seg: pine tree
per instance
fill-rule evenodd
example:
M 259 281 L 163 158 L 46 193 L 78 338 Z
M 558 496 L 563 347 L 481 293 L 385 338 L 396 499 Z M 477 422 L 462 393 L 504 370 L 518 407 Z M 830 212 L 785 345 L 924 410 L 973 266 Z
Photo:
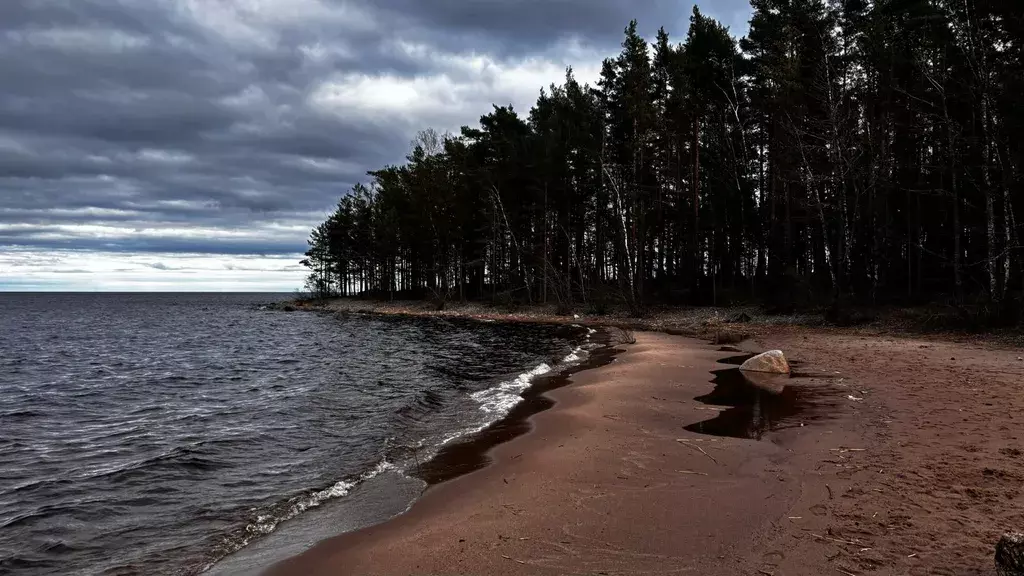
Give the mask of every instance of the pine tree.
M 1016 103 L 1024 85 L 1024 25 L 1015 2 L 1007 0 L 753 0 L 748 36 L 737 41 L 722 24 L 694 9 L 685 41 L 674 45 L 663 28 L 650 46 L 634 21 L 626 27 L 620 53 L 604 61 L 598 86 L 581 86 L 568 69 L 564 83 L 541 89 L 536 105 L 523 118 L 509 106 L 497 106 L 456 136 L 421 132 L 404 164 L 371 172 L 369 185 L 357 185 L 311 234 L 304 263 L 310 270 L 308 289 L 315 295 L 434 298 L 440 305 L 453 298 L 555 303 L 565 312 L 584 304 L 600 310 L 613 300 L 640 315 L 652 303 L 724 304 L 753 298 L 776 310 L 820 305 L 839 321 L 848 303 L 948 303 L 984 322 L 1020 322 L 1024 293 L 1020 238 L 1024 183 L 1024 113 Z

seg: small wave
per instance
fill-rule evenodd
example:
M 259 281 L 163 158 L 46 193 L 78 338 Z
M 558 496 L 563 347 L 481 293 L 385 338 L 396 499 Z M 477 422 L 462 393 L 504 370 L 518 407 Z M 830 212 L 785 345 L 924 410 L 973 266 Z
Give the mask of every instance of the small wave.
M 78 472 L 74 477 L 75 481 L 95 480 L 101 478 L 108 478 L 113 482 L 125 482 L 146 474 L 152 475 L 161 471 L 171 471 L 188 474 L 216 469 L 220 466 L 219 462 L 213 459 L 206 445 L 218 443 L 222 441 L 204 441 L 176 447 L 157 455 L 138 459 L 107 464 Z
M 434 389 L 428 389 L 419 392 L 411 398 L 409 402 L 395 410 L 395 414 L 404 419 L 412 421 L 419 421 L 426 415 L 431 414 L 444 405 L 444 395 L 440 392 Z
M 521 394 L 530 386 L 534 378 L 550 372 L 554 369 L 545 362 L 529 371 L 521 374 L 511 381 L 501 383 L 494 387 L 471 394 L 471 396 L 479 405 L 480 410 L 488 414 L 502 416 L 507 413 L 522 400 Z M 556 364 L 557 369 L 569 365 L 575 364 L 585 359 L 589 354 L 586 346 L 578 346 Z M 460 436 L 479 431 L 491 422 L 489 422 L 481 427 L 459 432 L 446 438 L 442 443 L 446 443 Z
M 314 508 L 331 499 L 345 496 L 358 484 L 354 482 L 340 481 L 327 488 L 310 493 L 295 500 L 285 513 L 279 515 L 269 514 L 259 514 L 254 521 L 247 525 L 246 532 L 250 535 L 240 542 L 238 548 L 246 546 L 251 540 L 253 536 L 259 536 L 271 533 L 281 522 L 291 519 L 308 510 Z
M 439 446 L 443 446 L 462 437 L 480 432 L 508 413 L 513 408 L 523 400 L 522 393 L 530 387 L 534 378 L 568 366 L 574 365 L 586 359 L 590 355 L 589 350 L 598 345 L 586 343 L 575 348 L 558 362 L 554 368 L 545 363 L 540 364 L 531 370 L 521 374 L 511 381 L 501 383 L 494 387 L 471 394 L 470 397 L 478 403 L 480 410 L 490 416 L 482 423 L 461 429 L 447 435 L 441 439 Z M 596 330 L 588 328 L 587 340 Z
M 0 415 L 0 419 L 7 420 L 17 420 L 34 418 L 46 415 L 41 411 L 29 409 L 19 409 L 1 414 Z
M 232 543 L 228 543 L 216 560 L 205 566 L 202 571 L 210 569 L 221 559 L 249 545 L 254 539 L 270 534 L 283 522 L 290 520 L 311 509 L 316 508 L 328 501 L 346 496 L 358 485 L 372 479 L 389 470 L 398 470 L 395 466 L 384 458 L 378 462 L 374 468 L 353 479 L 341 480 L 324 489 L 312 491 L 292 498 L 275 509 L 258 514 L 247 525 L 241 538 Z
M 580 346 L 575 348 L 572 352 L 563 358 L 562 364 L 574 364 L 586 358 L 589 354 L 584 346 Z
M 522 373 L 513 380 L 502 383 L 494 387 L 471 394 L 471 398 L 478 402 L 480 410 L 488 414 L 498 414 L 503 415 L 522 400 L 521 393 L 528 388 L 535 377 L 548 373 L 552 370 L 548 364 L 542 363 L 528 372 Z
M 28 481 L 5 490 L 0 490 L 0 494 L 13 493 L 37 492 L 44 490 L 51 490 L 58 487 L 73 485 L 73 481 L 66 479 L 59 479 L 45 478 Z
M 96 511 L 93 505 L 100 501 L 96 498 L 84 498 L 72 503 L 57 502 L 37 506 L 30 510 L 11 516 L 0 521 L 0 529 L 8 530 L 20 525 L 30 524 L 62 516 L 69 516 L 81 518 L 90 517 L 95 517 Z
M 445 436 L 440 442 L 439 446 L 443 446 L 455 440 L 468 435 L 474 434 L 481 431 L 491 424 L 489 422 L 480 425 L 467 428 L 454 432 Z

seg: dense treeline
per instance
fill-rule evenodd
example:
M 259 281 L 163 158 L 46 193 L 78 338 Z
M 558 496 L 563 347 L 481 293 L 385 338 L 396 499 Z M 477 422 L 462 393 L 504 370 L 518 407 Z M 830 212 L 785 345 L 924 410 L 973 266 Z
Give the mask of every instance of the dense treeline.
M 996 317 L 1009 320 L 1020 306 L 1022 283 L 1020 224 L 1024 211 L 1024 17 L 1017 0 L 754 0 L 748 36 L 736 41 L 725 27 L 694 9 L 686 39 L 674 44 L 662 30 L 651 47 L 630 23 L 619 56 L 605 60 L 598 86 L 581 85 L 568 70 L 564 84 L 544 90 L 526 118 L 499 106 L 456 136 L 423 131 L 403 166 L 386 166 L 342 198 L 335 214 L 313 231 L 306 263 L 312 270 L 308 286 L 315 294 L 358 295 L 557 302 L 565 309 L 619 301 L 638 313 L 651 303 L 725 304 L 752 297 L 775 308 L 844 302 L 981 304 Z

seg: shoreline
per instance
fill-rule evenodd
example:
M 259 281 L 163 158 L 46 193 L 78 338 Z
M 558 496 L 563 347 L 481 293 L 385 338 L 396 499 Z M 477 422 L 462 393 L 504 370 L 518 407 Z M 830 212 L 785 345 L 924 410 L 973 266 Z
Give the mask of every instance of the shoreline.
M 648 396 L 635 396 L 639 388 L 675 403 L 691 403 L 693 423 L 709 416 L 680 382 L 666 383 L 659 378 L 698 380 L 709 391 L 712 370 L 724 368 L 717 360 L 735 354 L 672 335 L 642 333 L 611 362 L 568 376 L 571 384 L 541 393 L 551 396 L 554 407 L 528 416 L 529 431 L 489 449 L 492 464 L 430 487 L 406 513 L 381 524 L 328 539 L 302 554 L 270 567 L 265 573 L 271 576 L 298 574 L 392 574 L 461 572 L 502 574 L 559 573 L 578 567 L 579 553 L 560 554 L 556 551 L 577 540 L 564 530 L 570 525 L 587 532 L 580 543 L 607 537 L 609 547 L 620 551 L 598 563 L 613 573 L 637 561 L 659 570 L 684 559 L 675 549 L 679 540 L 691 542 L 693 557 L 698 558 L 696 543 L 709 545 L 705 528 L 692 523 L 687 529 L 672 529 L 674 514 L 665 505 L 700 487 L 700 481 L 710 478 L 728 494 L 734 512 L 717 526 L 719 532 L 734 534 L 735 541 L 719 544 L 720 551 L 757 537 L 791 497 L 764 499 L 765 488 L 775 483 L 756 474 L 743 450 L 724 458 L 676 440 L 709 440 L 707 449 L 742 445 L 742 440 L 705 438 L 686 431 L 660 410 L 651 410 Z M 602 502 L 610 491 L 629 496 L 622 505 L 606 512 L 582 501 Z M 756 443 L 754 460 L 765 466 L 780 449 L 771 443 Z M 637 429 L 627 423 L 642 418 L 642 444 L 656 443 L 658 448 L 637 454 Z M 545 558 L 537 560 L 527 550 L 547 534 Z M 697 506 L 707 515 L 723 504 L 715 497 Z M 600 525 L 607 521 L 625 542 L 619 542 Z M 710 569 L 716 563 L 689 559 L 690 564 Z M 646 550 L 625 553 L 623 544 L 628 543 Z M 675 353 L 685 349 L 689 354 L 682 365 Z M 750 522 L 753 511 L 758 509 L 762 522 Z M 658 464 L 658 450 L 672 465 Z M 582 488 L 571 504 L 564 497 Z M 689 509 L 679 514 L 692 513 L 695 505 L 677 501 Z M 623 379 L 629 379 L 634 389 L 622 389 Z M 568 556 L 568 565 L 550 556 Z
M 547 394 L 561 387 L 568 385 L 573 374 L 606 365 L 621 351 L 620 345 L 630 338 L 627 332 L 614 328 L 588 328 L 575 324 L 575 329 L 588 332 L 568 357 L 558 360 L 551 358 L 540 366 L 551 365 L 551 370 L 531 377 L 526 388 L 519 395 L 522 399 L 495 420 L 476 430 L 467 430 L 436 448 L 424 461 L 408 461 L 407 466 L 379 469 L 369 477 L 374 479 L 380 472 L 391 471 L 395 478 L 401 477 L 401 484 L 422 482 L 422 486 L 404 507 L 407 512 L 432 486 L 452 480 L 492 464 L 489 453 L 493 448 L 529 432 L 533 416 L 552 407 L 554 403 Z M 211 573 L 230 573 L 230 567 L 237 569 L 251 561 L 246 558 L 256 549 L 265 556 L 273 547 L 273 541 L 265 541 L 256 546 L 244 547 L 220 559 L 210 567 Z M 518 323 L 460 317 L 438 318 L 408 315 L 367 314 L 381 320 L 401 322 L 492 322 L 513 325 Z M 369 522 L 365 510 L 360 510 L 361 522 L 356 525 L 340 531 L 344 533 L 385 522 L 396 517 L 393 510 Z M 372 487 L 377 501 L 388 490 L 379 484 Z M 333 507 L 360 507 L 351 500 L 331 503 Z M 291 540 L 303 531 L 289 524 Z M 538 368 L 526 366 L 520 378 Z M 359 481 L 352 488 L 365 489 L 364 481 Z M 321 539 L 337 536 L 335 532 L 321 535 Z M 317 510 L 325 517 L 331 517 L 331 513 L 325 510 Z M 280 531 L 276 531 L 270 538 L 281 538 Z M 553 326 L 568 326 L 568 324 L 549 323 Z
M 1001 532 L 1024 527 L 1021 465 L 1024 461 L 1024 435 L 1016 435 L 1015 414 L 1024 410 L 1018 382 L 1024 381 L 1024 358 L 1000 341 L 967 342 L 782 325 L 741 345 L 748 351 L 781 348 L 813 379 L 795 379 L 792 385 L 826 391 L 834 401 L 826 414 L 770 433 L 759 441 L 689 433 L 693 423 L 709 420 L 716 408 L 697 401 L 714 389 L 712 373 L 724 366 L 715 362 L 730 355 L 713 345 L 659 332 L 643 332 L 609 364 L 573 374 L 568 385 L 548 392 L 556 406 L 529 417 L 531 430 L 486 452 L 493 464 L 430 487 L 407 512 L 384 523 L 324 540 L 304 553 L 269 567 L 265 574 L 396 574 L 429 573 L 546 574 L 589 573 L 846 574 L 938 573 L 987 574 L 991 570 L 993 547 Z
M 609 365 L 622 350 L 617 347 L 616 336 L 606 330 L 596 347 L 589 352 L 585 361 L 533 377 L 529 385 L 521 394 L 522 399 L 499 419 L 480 430 L 458 438 L 443 447 L 427 461 L 417 466 L 416 470 L 408 474 L 426 483 L 429 487 L 449 481 L 483 468 L 492 463 L 488 453 L 498 446 L 530 432 L 532 418 L 538 414 L 554 407 L 556 403 L 548 394 L 571 383 L 571 378 L 575 374 Z

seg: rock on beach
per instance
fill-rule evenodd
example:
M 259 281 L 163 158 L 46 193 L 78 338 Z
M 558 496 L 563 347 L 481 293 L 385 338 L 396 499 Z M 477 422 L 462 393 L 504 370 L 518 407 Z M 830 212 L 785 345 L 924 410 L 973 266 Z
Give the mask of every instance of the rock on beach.
M 744 362 L 740 367 L 740 371 L 751 372 L 758 372 L 776 374 L 790 374 L 790 367 L 782 351 L 778 350 L 771 350 L 753 357 Z

